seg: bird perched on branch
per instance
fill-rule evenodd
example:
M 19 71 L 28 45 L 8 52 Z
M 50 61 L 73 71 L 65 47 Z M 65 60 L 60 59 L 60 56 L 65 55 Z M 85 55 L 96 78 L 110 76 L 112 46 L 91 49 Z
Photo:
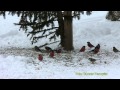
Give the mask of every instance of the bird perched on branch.
M 42 51 L 39 49 L 40 48 L 36 46 L 34 47 L 35 51 L 40 52 Z
M 38 56 L 38 60 L 42 61 L 43 59 L 43 57 L 40 53 Z
M 83 46 L 80 50 L 79 52 L 84 52 L 85 50 L 85 46 Z
M 94 52 L 92 53 L 97 54 L 100 50 L 100 44 L 98 44 L 94 49 L 89 52 Z
M 92 48 L 93 47 L 95 46 L 93 45 L 89 42 L 87 42 L 88 47 Z
M 95 63 L 96 59 L 92 58 L 89 58 L 89 59 L 92 63 L 93 65 Z
M 113 52 L 120 52 L 116 47 L 113 47 Z

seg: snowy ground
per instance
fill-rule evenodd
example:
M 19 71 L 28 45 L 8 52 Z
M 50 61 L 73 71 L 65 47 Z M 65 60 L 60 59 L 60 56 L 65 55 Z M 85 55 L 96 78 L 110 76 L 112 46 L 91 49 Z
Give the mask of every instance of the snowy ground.
M 36 45 L 41 45 L 45 42 L 47 42 L 47 40 L 42 40 L 38 43 L 34 45 L 31 45 L 29 38 L 27 38 L 25 33 L 23 31 L 19 31 L 19 27 L 18 26 L 14 26 L 13 23 L 17 23 L 18 21 L 18 17 L 7 16 L 6 18 L 8 19 L 4 20 L 2 16 L 0 16 L 0 22 L 1 20 L 0 27 L 0 42 L 1 40 L 0 47 L 0 78 L 3 79 L 51 79 L 49 78 L 56 79 L 107 79 L 116 79 L 120 78 L 120 72 L 119 68 L 120 62 L 120 53 L 116 53 L 112 52 L 112 47 L 114 46 L 118 48 L 120 51 L 120 42 L 119 44 L 120 38 L 120 34 L 119 30 L 120 26 L 120 22 L 118 21 L 112 22 L 105 19 L 106 11 L 94 11 L 91 16 L 82 15 L 80 20 L 74 20 L 73 28 L 74 30 L 74 44 L 75 52 L 63 53 L 60 55 L 55 54 L 55 58 L 50 58 L 48 54 L 47 53 L 43 53 L 43 58 L 44 58 L 42 62 L 38 61 L 37 57 L 39 53 L 35 52 L 32 48 Z M 97 55 L 93 55 L 87 52 L 83 53 L 78 53 L 79 50 L 84 44 L 87 48 L 87 41 L 90 41 L 92 44 L 97 45 L 98 43 L 101 45 L 101 49 L 99 53 Z M 93 64 L 87 59 L 90 57 L 94 57 L 97 61 Z M 50 47 L 55 48 L 57 44 L 55 44 L 50 46 Z

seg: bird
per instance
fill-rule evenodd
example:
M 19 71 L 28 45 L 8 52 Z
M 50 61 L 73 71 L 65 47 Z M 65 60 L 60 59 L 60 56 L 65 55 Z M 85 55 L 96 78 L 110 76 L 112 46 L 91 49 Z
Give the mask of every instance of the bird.
M 51 51 L 49 56 L 53 58 L 54 58 L 54 50 L 51 50 Z
M 93 65 L 95 63 L 96 59 L 92 58 L 89 58 L 89 59 L 92 63 Z
M 100 49 L 99 48 L 95 48 L 94 50 L 94 54 L 97 54 L 98 53 Z
M 54 50 L 57 54 L 61 55 L 59 54 L 62 53 L 64 49 L 62 46 L 58 46 L 60 47 L 58 47 Z
M 97 54 L 99 52 L 100 48 L 100 44 L 99 44 L 95 47 L 94 52 L 94 54 Z
M 35 51 L 40 52 L 42 51 L 39 49 L 40 48 L 36 46 L 34 47 Z
M 89 42 L 87 42 L 88 47 L 92 48 L 93 47 L 95 46 L 93 45 Z
M 99 48 L 100 50 L 100 44 L 99 44 L 94 48 Z
M 61 53 L 63 51 L 60 49 L 57 49 L 53 51 L 56 51 L 57 54 Z
M 85 46 L 83 46 L 80 50 L 79 52 L 84 52 L 85 50 Z
M 120 52 L 116 47 L 113 47 L 113 52 Z
M 38 60 L 42 61 L 43 59 L 43 58 L 42 54 L 39 54 L 38 56 Z
M 47 51 L 51 51 L 52 49 L 51 48 L 46 46 L 45 48 Z
M 89 52 L 94 52 L 92 53 L 97 54 L 99 52 L 100 48 L 100 44 L 98 44 L 94 49 Z

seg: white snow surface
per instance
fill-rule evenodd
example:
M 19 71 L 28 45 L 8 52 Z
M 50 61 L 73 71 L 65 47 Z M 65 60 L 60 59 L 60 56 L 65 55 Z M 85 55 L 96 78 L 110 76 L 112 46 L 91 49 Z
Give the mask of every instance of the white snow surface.
M 120 22 L 118 21 L 110 21 L 105 19 L 105 17 L 107 13 L 107 11 L 93 11 L 91 15 L 90 16 L 84 15 L 86 14 L 82 15 L 80 20 L 74 19 L 73 22 L 73 39 L 75 52 L 63 53 L 59 55 L 55 54 L 55 58 L 50 58 L 48 54 L 46 53 L 42 53 L 43 57 L 43 61 L 39 61 L 37 57 L 39 53 L 32 51 L 32 48 L 36 45 L 41 45 L 48 41 L 47 39 L 43 39 L 41 40 L 37 43 L 31 46 L 31 42 L 29 37 L 21 30 L 19 32 L 19 26 L 16 26 L 12 23 L 17 23 L 20 19 L 16 16 L 11 16 L 7 15 L 5 20 L 1 15 L 0 18 L 0 42 L 1 40 L 0 47 L 0 79 L 119 79 L 120 77 L 120 72 L 119 68 L 120 64 L 120 53 L 114 53 L 112 50 L 113 46 L 114 46 L 120 50 L 120 42 L 119 44 L 120 38 Z M 99 43 L 101 46 L 100 52 L 97 55 L 89 54 L 87 44 L 88 40 L 89 41 L 95 46 Z M 79 52 L 80 48 L 85 45 L 87 50 L 83 53 Z M 96 60 L 95 64 L 93 64 L 87 59 L 90 57 L 95 58 Z M 56 48 L 58 44 L 54 44 L 49 46 L 52 48 Z

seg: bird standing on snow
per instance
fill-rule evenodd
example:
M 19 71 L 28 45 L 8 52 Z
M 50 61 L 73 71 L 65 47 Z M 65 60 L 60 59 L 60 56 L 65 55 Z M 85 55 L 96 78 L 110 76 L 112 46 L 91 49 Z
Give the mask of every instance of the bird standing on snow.
M 40 48 L 36 46 L 34 47 L 35 51 L 40 52 L 42 51 L 39 49 Z
M 51 48 L 46 46 L 45 48 L 47 51 L 48 52 L 52 50 Z
M 95 63 L 96 59 L 90 58 L 89 59 L 92 63 L 93 65 Z
M 120 52 L 116 47 L 113 47 L 113 52 Z
M 54 58 L 54 51 L 52 49 L 49 56 L 53 58 Z
M 79 52 L 84 52 L 85 50 L 85 46 L 83 46 L 80 50 Z
M 60 49 L 56 49 L 58 50 L 55 50 L 57 54 L 59 54 L 63 51 Z
M 97 54 L 99 52 L 100 48 L 100 44 L 99 44 L 95 47 L 94 52 L 94 54 Z
M 62 46 L 57 47 L 54 51 L 58 54 L 59 56 L 61 52 L 62 53 L 64 49 Z
M 95 46 L 93 45 L 89 42 L 87 42 L 88 47 L 92 48 L 93 47 Z
M 94 52 L 92 53 L 97 54 L 99 52 L 100 48 L 100 44 L 98 44 L 94 49 L 89 52 Z
M 42 61 L 43 59 L 43 57 L 40 53 L 38 56 L 38 60 Z

